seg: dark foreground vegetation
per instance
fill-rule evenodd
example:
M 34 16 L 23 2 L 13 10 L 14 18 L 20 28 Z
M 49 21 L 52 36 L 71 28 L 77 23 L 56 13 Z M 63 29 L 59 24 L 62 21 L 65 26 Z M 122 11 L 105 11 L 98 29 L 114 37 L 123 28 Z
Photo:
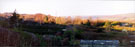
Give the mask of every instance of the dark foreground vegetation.
M 73 19 L 69 17 L 66 19 L 62 17 L 43 16 L 43 18 L 41 14 L 37 14 L 37 17 L 33 20 L 25 20 L 25 18 L 22 18 L 21 15 L 18 14 L 17 15 L 15 11 L 12 15 L 14 15 L 7 18 L 3 17 L 0 17 L 0 46 L 12 46 L 23 47 L 30 46 L 28 47 L 39 46 L 44 46 L 48 47 L 55 46 L 69 46 L 80 47 L 80 40 L 118 40 L 120 41 L 120 45 L 125 46 L 130 46 L 130 40 L 135 40 L 135 36 L 131 36 L 134 35 L 134 32 L 130 32 L 135 30 L 126 30 L 122 31 L 122 30 L 123 29 L 119 30 L 114 26 L 120 25 L 123 23 L 117 22 L 108 22 L 110 21 L 104 22 L 92 22 L 90 18 L 85 20 L 78 17 L 77 17 Z M 132 25 L 134 25 L 133 23 Z M 133 26 L 132 28 L 134 28 Z

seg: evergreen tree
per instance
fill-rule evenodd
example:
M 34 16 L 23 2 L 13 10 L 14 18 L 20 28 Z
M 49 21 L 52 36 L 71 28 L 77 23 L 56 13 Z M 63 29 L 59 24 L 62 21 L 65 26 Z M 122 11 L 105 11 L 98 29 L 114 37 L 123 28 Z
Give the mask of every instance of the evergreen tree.
M 19 14 L 16 13 L 16 9 L 13 14 L 14 15 L 9 18 L 9 23 L 11 26 L 12 27 L 17 27 L 19 24 Z

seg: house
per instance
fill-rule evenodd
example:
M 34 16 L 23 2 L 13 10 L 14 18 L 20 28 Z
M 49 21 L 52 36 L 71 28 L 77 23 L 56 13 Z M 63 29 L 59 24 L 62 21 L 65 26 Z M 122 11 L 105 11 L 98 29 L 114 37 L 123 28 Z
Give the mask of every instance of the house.
M 132 27 L 132 24 L 126 23 L 121 23 L 121 26 L 130 27 Z
M 119 47 L 119 41 L 117 40 L 80 40 L 80 47 Z

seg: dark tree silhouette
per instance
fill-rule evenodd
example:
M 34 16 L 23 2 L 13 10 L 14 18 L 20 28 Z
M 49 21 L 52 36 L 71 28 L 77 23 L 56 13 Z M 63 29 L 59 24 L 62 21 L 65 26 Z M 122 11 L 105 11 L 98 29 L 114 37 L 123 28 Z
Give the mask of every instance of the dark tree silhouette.
M 16 27 L 20 24 L 18 23 L 19 21 L 19 14 L 16 13 L 16 9 L 13 14 L 14 15 L 9 18 L 9 23 L 11 26 L 12 27 Z

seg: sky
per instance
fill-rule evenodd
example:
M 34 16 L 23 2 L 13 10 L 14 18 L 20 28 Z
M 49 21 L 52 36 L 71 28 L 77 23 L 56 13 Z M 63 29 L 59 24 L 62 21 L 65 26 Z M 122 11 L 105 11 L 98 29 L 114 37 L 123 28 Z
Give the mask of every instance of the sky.
M 55 16 L 84 16 L 99 15 L 111 15 L 120 14 L 131 13 L 135 13 L 135 1 L 113 1 L 109 0 L 111 1 L 99 0 L 94 1 L 92 0 L 0 0 L 0 13 L 9 12 L 13 12 L 16 8 L 17 13 L 25 14 L 23 13 L 32 14 L 38 13 L 49 14 Z

